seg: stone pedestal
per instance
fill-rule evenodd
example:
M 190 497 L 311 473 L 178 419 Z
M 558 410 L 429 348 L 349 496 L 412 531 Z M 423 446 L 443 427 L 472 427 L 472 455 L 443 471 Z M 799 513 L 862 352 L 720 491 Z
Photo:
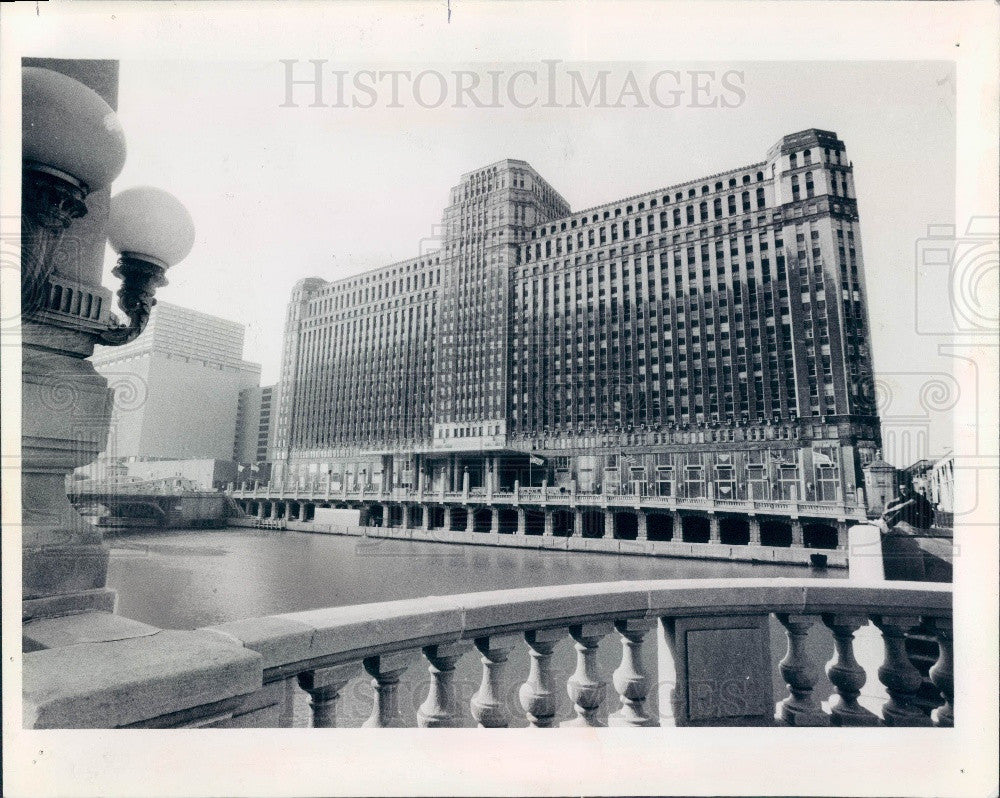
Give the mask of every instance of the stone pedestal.
M 22 327 L 22 485 L 23 615 L 25 619 L 90 610 L 114 610 L 114 593 L 105 588 L 108 554 L 99 530 L 82 518 L 69 503 L 66 493 L 66 477 L 74 469 L 93 461 L 107 444 L 112 397 L 105 381 L 85 358 L 93 352 L 92 336 L 83 331 L 57 329 L 35 322 L 25 322 Z

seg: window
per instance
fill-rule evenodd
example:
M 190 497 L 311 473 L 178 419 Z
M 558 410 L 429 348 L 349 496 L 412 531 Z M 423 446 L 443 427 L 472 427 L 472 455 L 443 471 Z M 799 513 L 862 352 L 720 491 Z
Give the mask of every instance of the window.
M 717 498 L 726 499 L 731 499 L 735 498 L 735 477 L 733 465 L 716 465 L 716 490 Z
M 704 484 L 703 469 L 701 465 L 686 466 L 685 483 L 687 498 L 699 498 L 703 497 L 704 489 Z
M 657 468 L 657 495 L 664 497 L 668 497 L 672 495 L 674 479 L 673 474 L 673 468 L 670 466 L 662 466 Z

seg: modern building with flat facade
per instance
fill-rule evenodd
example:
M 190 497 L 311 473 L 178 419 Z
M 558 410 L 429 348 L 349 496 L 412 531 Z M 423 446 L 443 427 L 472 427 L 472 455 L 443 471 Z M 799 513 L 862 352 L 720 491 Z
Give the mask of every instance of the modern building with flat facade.
M 242 393 L 259 385 L 260 365 L 243 360 L 244 326 L 207 314 L 159 301 L 154 307 L 145 331 L 134 342 L 115 348 L 98 347 L 92 359 L 95 367 L 115 392 L 109 444 L 101 459 L 235 460 L 246 449 L 256 453 L 256 429 L 251 447 L 237 439 L 237 423 Z M 245 409 L 256 418 L 259 410 Z
M 540 534 L 641 538 L 655 533 L 663 540 L 717 541 L 728 526 L 735 541 L 759 543 L 764 514 L 742 512 L 747 503 L 766 505 L 781 529 L 770 536 L 776 545 L 810 545 L 799 520 L 803 503 L 825 518 L 812 541 L 829 547 L 862 505 L 863 467 L 880 447 L 859 224 L 851 163 L 837 134 L 813 128 L 781 138 L 759 162 L 576 212 L 528 163 L 510 158 L 462 176 L 445 209 L 441 250 L 332 283 L 311 277 L 297 283 L 288 307 L 274 445 L 275 483 L 292 492 L 311 486 L 342 497 L 360 491 L 409 499 L 371 505 L 375 523 L 532 532 L 531 504 L 520 493 L 539 489 L 555 503 L 535 526 Z M 580 496 L 627 497 L 636 507 L 624 518 L 606 503 L 585 511 L 576 506 Z M 484 498 L 517 493 L 518 519 Z

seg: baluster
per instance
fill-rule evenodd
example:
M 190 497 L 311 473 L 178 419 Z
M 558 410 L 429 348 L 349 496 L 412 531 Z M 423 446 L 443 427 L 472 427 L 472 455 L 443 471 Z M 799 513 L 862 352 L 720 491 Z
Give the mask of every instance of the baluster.
M 920 621 L 917 617 L 897 616 L 876 616 L 872 619 L 882 633 L 885 652 L 885 662 L 877 669 L 880 680 L 887 690 L 890 699 L 883 706 L 883 717 L 887 726 L 932 726 L 932 720 L 915 707 L 913 700 L 923 681 L 921 674 L 911 662 L 906 650 L 905 633 L 918 625 Z
M 334 728 L 336 724 L 336 701 L 342 689 L 360 670 L 357 663 L 342 665 L 308 671 L 298 674 L 298 685 L 310 695 L 310 706 L 312 710 L 312 726 L 316 728 Z
M 454 668 L 460 657 L 472 647 L 468 642 L 427 646 L 422 650 L 429 663 L 428 669 L 432 677 L 428 695 L 417 711 L 418 726 L 431 728 L 442 727 L 455 727 L 459 725 L 459 716 L 454 684 Z
M 932 682 L 941 693 L 945 701 L 944 705 L 933 710 L 932 718 L 937 726 L 946 727 L 954 727 L 954 685 L 953 662 L 953 623 L 951 618 L 932 618 L 930 624 L 937 638 L 939 649 L 939 656 L 934 665 L 930 668 L 929 675 Z
M 567 683 L 567 693 L 573 702 L 577 717 L 559 724 L 566 727 L 596 727 L 604 725 L 597 720 L 597 713 L 606 695 L 606 683 L 600 680 L 597 668 L 597 651 L 600 640 L 612 631 L 612 624 L 604 622 L 570 626 L 570 633 L 574 640 L 577 653 L 576 670 Z
M 398 695 L 398 685 L 402 675 L 416 658 L 416 652 L 403 652 L 366 658 L 363 663 L 365 671 L 372 677 L 373 705 L 371 713 L 362 726 L 368 728 L 396 728 L 403 726 L 403 720 L 399 710 Z
M 831 722 L 837 726 L 879 726 L 878 716 L 858 704 L 858 696 L 867 679 L 865 671 L 856 660 L 853 647 L 854 633 L 860 628 L 868 624 L 868 619 L 864 616 L 825 614 L 822 620 L 833 633 L 835 644 L 835 654 L 825 668 L 831 682 L 836 689 L 838 697 L 831 702 Z
M 551 667 L 551 656 L 555 646 L 566 633 L 564 628 L 538 630 L 525 632 L 524 637 L 529 648 L 530 662 L 529 677 L 519 688 L 519 696 L 521 705 L 531 726 L 545 728 L 554 726 L 554 718 L 557 707 L 557 701 Z
M 791 695 L 778 704 L 779 710 L 775 719 L 787 725 L 800 726 L 830 726 L 830 718 L 823 711 L 812 691 L 819 675 L 818 668 L 807 652 L 805 644 L 809 629 L 815 624 L 815 617 L 799 615 L 778 614 L 777 618 L 785 628 L 788 644 L 786 655 L 779 664 L 779 670 Z
M 614 625 L 621 636 L 622 648 L 622 657 L 621 664 L 614 672 L 612 680 L 623 706 L 616 712 L 608 716 L 608 726 L 625 726 L 640 727 L 657 725 L 657 721 L 647 716 L 643 706 L 648 694 L 648 680 L 642 667 L 641 650 L 643 639 L 654 624 L 654 620 L 644 619 L 617 620 Z
M 483 667 L 481 685 L 470 701 L 472 714 L 481 728 L 502 728 L 508 726 L 507 714 L 501 698 L 503 688 L 502 681 L 503 672 L 510 652 L 516 644 L 516 638 L 512 636 L 491 636 L 475 639 L 475 646 L 480 653 Z

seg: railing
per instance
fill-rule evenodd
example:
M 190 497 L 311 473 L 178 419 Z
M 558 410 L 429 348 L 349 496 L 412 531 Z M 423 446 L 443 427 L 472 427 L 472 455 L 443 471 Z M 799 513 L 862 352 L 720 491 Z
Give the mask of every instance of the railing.
M 576 714 L 564 726 L 599 726 L 609 680 L 617 697 L 607 725 L 626 726 L 678 725 L 909 726 L 953 726 L 951 587 L 918 583 L 855 585 L 846 582 L 805 579 L 731 579 L 628 582 L 519 589 L 323 609 L 225 623 L 206 630 L 261 654 L 262 687 L 246 704 L 253 709 L 232 721 L 239 725 L 289 725 L 288 686 L 294 683 L 309 694 L 313 727 L 335 727 L 337 699 L 344 687 L 364 670 L 371 679 L 373 707 L 364 727 L 402 726 L 398 690 L 402 674 L 422 656 L 431 675 L 428 691 L 415 716 L 418 727 L 456 727 L 467 710 L 480 727 L 504 727 L 512 723 L 505 696 L 505 664 L 522 641 L 531 666 L 518 692 L 520 708 L 529 726 L 556 726 L 557 690 L 551 655 L 558 642 L 569 636 L 575 643 L 576 669 L 564 685 Z M 877 715 L 857 700 L 869 676 L 854 655 L 854 633 L 871 621 L 881 634 L 884 659 L 876 674 L 888 696 Z M 932 712 L 918 703 L 918 692 L 928 685 L 907 654 L 907 634 L 918 628 L 937 640 L 938 655 L 928 677 L 940 695 Z M 833 657 L 825 669 L 834 691 L 827 710 L 816 692 L 820 665 L 810 653 L 809 630 L 824 625 L 833 633 Z M 476 651 L 482 663 L 481 681 L 467 708 L 459 705 L 454 677 L 457 662 Z M 617 634 L 622 656 L 614 673 L 599 672 L 597 653 L 602 639 Z M 771 660 L 769 638 L 772 615 L 787 638 L 787 652 L 778 664 Z M 657 645 L 657 674 L 645 673 L 640 649 L 653 638 Z M 775 705 L 771 683 L 776 666 L 788 693 Z M 659 684 L 659 712 L 645 705 L 653 683 Z
M 405 501 L 417 498 L 426 501 L 435 501 L 504 504 L 523 504 L 588 505 L 636 506 L 674 510 L 722 510 L 741 513 L 768 512 L 784 515 L 806 515 L 831 518 L 865 518 L 865 509 L 852 501 L 809 502 L 789 499 L 725 499 L 705 497 L 664 496 L 631 492 L 575 492 L 554 487 L 520 487 L 515 491 L 472 489 L 468 492 L 435 490 L 425 487 L 422 493 L 413 490 L 368 488 L 334 489 L 328 495 L 325 489 L 316 490 L 311 487 L 281 486 L 236 487 L 230 493 L 236 499 L 301 499 L 367 501 Z

